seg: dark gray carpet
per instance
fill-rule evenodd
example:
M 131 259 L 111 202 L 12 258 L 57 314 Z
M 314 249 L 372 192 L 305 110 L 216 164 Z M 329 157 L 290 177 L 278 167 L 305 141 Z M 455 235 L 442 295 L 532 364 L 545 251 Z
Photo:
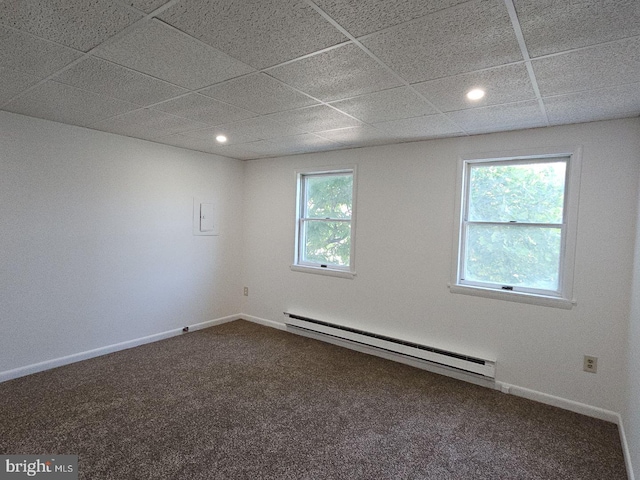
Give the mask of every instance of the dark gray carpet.
M 615 425 L 342 348 L 243 321 L 237 321 L 0 384 L 0 454 L 79 454 L 80 479 L 439 479 L 626 479 L 618 432 Z

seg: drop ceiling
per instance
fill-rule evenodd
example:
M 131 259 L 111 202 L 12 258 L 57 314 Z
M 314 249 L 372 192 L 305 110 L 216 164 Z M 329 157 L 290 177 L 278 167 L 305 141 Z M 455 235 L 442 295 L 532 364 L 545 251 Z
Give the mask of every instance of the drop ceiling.
M 7 111 L 239 159 L 250 159 L 600 120 L 640 115 L 640 0 L 70 0 L 0 0 L 0 109 Z M 478 102 L 467 100 L 464 93 L 480 86 L 487 94 Z M 223 146 L 214 140 L 221 133 L 229 140 Z

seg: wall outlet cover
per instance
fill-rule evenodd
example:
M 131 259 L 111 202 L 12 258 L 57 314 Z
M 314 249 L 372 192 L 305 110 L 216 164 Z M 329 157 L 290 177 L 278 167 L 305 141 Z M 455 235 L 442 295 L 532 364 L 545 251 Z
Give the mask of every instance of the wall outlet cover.
M 597 357 L 584 355 L 583 368 L 585 372 L 593 373 L 597 373 Z

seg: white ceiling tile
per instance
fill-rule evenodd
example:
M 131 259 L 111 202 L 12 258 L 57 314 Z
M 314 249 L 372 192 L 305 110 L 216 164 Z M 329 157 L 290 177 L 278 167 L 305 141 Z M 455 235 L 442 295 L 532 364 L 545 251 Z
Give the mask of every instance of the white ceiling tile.
M 370 126 L 365 125 L 358 127 L 351 127 L 334 130 L 318 132 L 317 135 L 342 144 L 350 146 L 367 146 L 380 145 L 398 142 L 398 137 Z
M 502 66 L 480 71 L 472 72 L 412 85 L 415 89 L 426 97 L 437 107 L 444 112 L 491 105 L 536 99 L 536 96 L 525 65 L 521 64 Z M 465 94 L 473 88 L 482 88 L 485 92 L 485 96 L 477 101 L 470 101 Z
M 358 47 L 352 43 L 337 48 L 281 66 L 268 70 L 268 74 L 314 97 L 324 101 L 338 100 L 403 85 L 397 78 Z
M 325 105 L 320 105 L 269 115 L 267 118 L 283 124 L 291 125 L 307 132 L 315 132 L 345 127 L 362 125 L 359 121 L 351 118 Z
M 208 97 L 193 93 L 188 95 L 156 105 L 152 108 L 178 116 L 205 123 L 214 126 L 256 116 L 255 114 L 239 108 L 219 102 Z
M 183 134 L 174 134 L 153 139 L 156 142 L 202 152 L 219 155 L 231 158 L 245 160 L 258 158 L 262 156 L 254 152 L 244 147 L 250 143 L 239 145 L 220 145 L 207 140 L 187 136 Z
M 0 68 L 0 105 L 8 101 L 18 94 L 22 92 L 39 81 L 40 79 L 37 77 L 19 72 L 11 69 Z
M 54 43 L 36 38 L 31 35 L 8 29 L 0 26 L 0 67 L 19 71 L 42 78 L 46 77 L 77 59 L 82 55 L 81 53 Z
M 599 43 L 640 35 L 640 3 L 636 0 L 575 0 L 571 1 L 545 0 L 515 0 L 515 7 L 530 57 L 535 57 Z
M 106 95 L 143 106 L 153 104 L 189 92 L 187 90 L 135 71 L 94 57 L 89 57 L 53 78 L 53 80 L 97 93 Z
M 220 127 L 228 137 L 237 135 L 242 137 L 249 135 L 259 139 L 270 139 L 278 137 L 290 136 L 304 133 L 304 131 L 294 126 L 280 123 L 265 117 L 256 117 L 218 126 Z
M 220 125 L 220 126 L 208 128 L 201 130 L 197 130 L 186 132 L 183 134 L 189 137 L 201 139 L 216 143 L 216 144 L 221 146 L 232 145 L 260 140 L 260 138 L 249 133 L 243 132 L 242 133 L 234 132 L 226 127 L 225 125 Z M 215 138 L 219 135 L 223 135 L 227 137 L 227 141 L 223 144 L 215 141 Z
M 252 152 L 256 155 L 261 157 L 270 156 L 281 156 L 304 153 L 340 149 L 346 148 L 345 146 L 310 134 L 305 134 L 297 136 L 271 140 L 262 140 L 255 142 L 247 143 L 237 146 Z
M 403 140 L 416 140 L 447 136 L 461 135 L 463 132 L 444 115 L 431 115 L 419 117 L 383 122 L 375 125 L 375 127 L 387 135 L 391 135 Z
M 209 153 L 225 155 L 224 151 L 226 147 L 217 144 L 214 140 L 205 138 L 200 138 L 184 135 L 186 134 L 174 134 L 155 138 L 153 141 L 183 148 Z
M 219 84 L 200 91 L 199 93 L 209 96 L 215 99 L 229 103 L 260 114 L 274 113 L 316 104 L 319 103 L 263 73 L 251 75 Z
M 363 38 L 362 43 L 406 80 L 413 83 L 439 78 L 523 60 L 506 7 L 502 0 L 475 0 L 421 18 L 408 23 Z
M 116 115 L 138 108 L 136 105 L 77 89 L 73 87 L 49 81 L 37 86 L 24 95 L 19 97 L 3 107 L 3 109 L 12 112 L 74 125 L 87 126 L 101 119 Z
M 206 130 L 188 132 L 186 135 L 200 137 L 206 137 L 215 138 L 216 135 L 221 134 L 225 135 L 228 139 L 227 145 L 242 143 L 253 142 L 260 140 L 271 139 L 280 137 L 296 135 L 304 133 L 297 128 L 281 124 L 263 117 L 259 117 L 221 125 Z
M 241 152 L 245 158 L 253 156 L 255 158 L 270 156 L 286 155 L 288 154 L 286 150 L 275 143 L 265 140 L 259 140 L 259 141 L 247 143 L 239 145 L 230 146 L 230 148 L 235 148 L 234 152 Z M 239 158 L 238 156 L 233 158 Z
M 128 0 L 127 3 L 132 6 L 147 13 L 150 13 L 161 6 L 167 3 L 170 0 Z
M 343 147 L 343 145 L 325 138 L 312 134 L 300 134 L 302 135 L 289 136 L 269 140 L 287 152 L 300 152 L 317 151 L 318 149 L 337 148 Z
M 348 40 L 318 13 L 303 1 L 295 0 L 246 0 L 242 1 L 222 0 L 211 2 L 204 0 L 183 0 L 159 16 L 161 19 L 185 32 L 258 69 L 266 68 Z
M 640 77 L 640 37 L 634 38 L 535 60 L 532 63 L 541 94 L 545 96 L 568 93 L 617 85 L 636 82 Z
M 331 103 L 331 105 L 348 114 L 355 117 L 364 122 L 369 123 L 373 123 L 438 113 L 437 111 L 422 98 L 408 87 L 400 87 Z
M 96 51 L 94 55 L 186 88 L 197 89 L 251 72 L 252 68 L 213 48 L 207 46 L 155 20 L 151 20 L 119 41 L 105 46 Z
M 115 1 L 109 0 L 14 0 L 10 2 L 0 3 L 0 23 L 31 33 L 38 36 L 85 52 L 98 45 L 142 17 L 139 13 Z
M 473 134 L 530 128 L 546 126 L 546 120 L 536 100 L 503 105 L 499 105 L 468 109 L 448 113 L 447 116 L 468 132 Z
M 548 122 L 538 103 L 503 0 L 314 0 L 315 4 L 364 43 L 372 53 L 406 80 L 402 81 L 347 38 L 314 8 L 309 0 L 84 0 L 0 0 L 0 107 L 5 110 L 242 159 L 388 143 L 544 126 Z M 640 0 L 513 0 L 551 125 L 640 115 Z M 473 105 L 464 96 L 471 87 L 483 87 L 488 94 Z M 171 25 L 157 19 L 138 19 L 164 5 L 171 5 L 159 15 Z M 215 143 L 215 133 L 225 133 L 230 141 L 225 145 Z M 91 57 L 81 55 L 95 44 Z
M 431 13 L 462 3 L 468 0 L 375 0 L 317 0 L 314 2 L 351 34 L 356 37 L 371 33 L 418 18 Z
M 187 149 L 206 153 L 219 155 L 231 158 L 245 160 L 250 159 L 261 158 L 264 154 L 259 154 L 254 151 L 247 148 L 248 145 L 257 146 L 253 149 L 259 149 L 259 143 L 267 144 L 268 150 L 274 150 L 274 145 L 262 140 L 256 142 L 233 145 L 221 145 L 207 139 L 191 137 L 180 133 L 159 137 L 151 140 L 155 142 Z
M 186 119 L 177 117 L 153 110 L 149 109 L 142 109 L 94 123 L 89 127 L 99 130 L 138 138 L 149 139 L 153 139 L 177 133 L 182 133 L 191 130 L 206 128 L 206 125 Z
M 572 94 L 543 98 L 551 125 L 594 121 L 635 116 L 640 115 L 640 83 L 636 83 L 615 87 Z
M 245 146 L 250 144 L 244 144 L 240 145 L 231 145 L 227 147 L 218 154 L 228 157 L 241 160 L 251 160 L 261 158 L 265 155 L 256 154 L 256 153 L 245 148 Z

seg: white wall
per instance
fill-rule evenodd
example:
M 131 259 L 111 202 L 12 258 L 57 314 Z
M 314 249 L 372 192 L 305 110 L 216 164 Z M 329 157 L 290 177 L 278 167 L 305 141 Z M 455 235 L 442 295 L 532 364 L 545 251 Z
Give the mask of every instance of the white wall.
M 71 126 L 0 112 L 0 372 L 98 348 L 238 313 L 242 294 L 240 265 L 242 228 L 242 162 Z M 220 237 L 197 237 L 192 235 L 192 207 L 194 195 L 213 200 L 222 213 Z
M 634 275 L 632 285 L 632 297 L 630 321 L 628 337 L 628 395 L 623 417 L 629 451 L 634 473 L 640 475 L 640 346 L 640 216 L 637 223 L 635 254 Z M 640 128 L 637 134 L 637 143 L 640 143 Z
M 627 338 L 637 202 L 640 151 L 637 140 L 639 119 L 632 119 L 331 152 L 248 162 L 245 171 L 245 221 L 244 275 L 251 295 L 244 299 L 243 312 L 266 320 L 283 321 L 282 311 L 292 311 L 391 336 L 497 359 L 497 380 L 620 413 L 625 403 Z M 458 156 L 466 154 L 582 144 L 583 156 L 574 292 L 578 305 L 571 310 L 514 303 L 450 293 L 447 287 L 450 278 L 454 232 L 454 205 Z M 356 260 L 357 277 L 353 280 L 290 271 L 294 245 L 295 193 L 295 170 L 308 167 L 358 164 L 358 198 Z M 584 354 L 599 356 L 598 374 L 582 372 Z
M 633 119 L 243 162 L 2 112 L 0 114 L 0 372 L 243 312 L 264 319 L 282 322 L 282 311 L 294 311 L 401 338 L 498 359 L 497 380 L 624 414 L 630 449 L 638 472 L 640 460 L 640 315 L 640 242 L 635 246 L 640 170 L 640 120 Z M 583 145 L 583 158 L 575 284 L 576 307 L 570 311 L 453 294 L 447 288 L 451 271 L 457 160 L 460 155 L 561 145 Z M 358 164 L 357 277 L 353 280 L 292 272 L 296 169 L 308 167 Z M 222 210 L 220 237 L 192 237 L 192 197 L 211 198 Z M 595 376 L 581 371 L 583 354 L 599 356 L 599 372 Z M 242 285 L 249 285 L 250 297 L 241 297 Z

